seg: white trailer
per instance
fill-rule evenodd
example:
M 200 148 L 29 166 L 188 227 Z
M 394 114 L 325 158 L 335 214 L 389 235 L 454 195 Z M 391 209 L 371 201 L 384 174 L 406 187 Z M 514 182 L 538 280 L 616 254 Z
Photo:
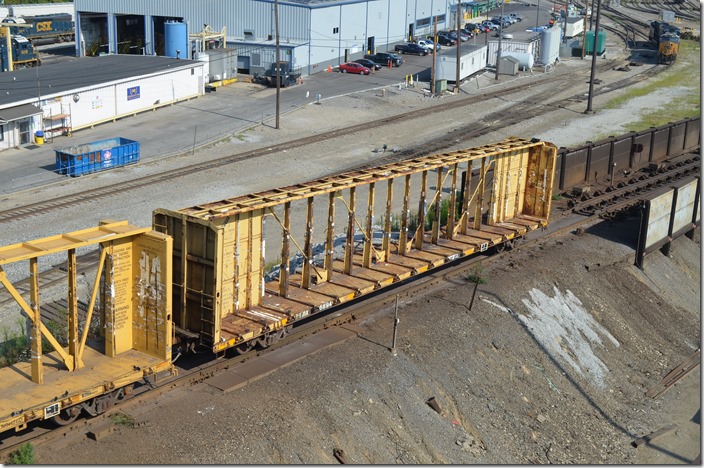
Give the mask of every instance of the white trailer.
M 487 47 L 482 45 L 461 44 L 460 71 L 460 81 L 482 70 L 486 67 L 487 59 Z M 453 83 L 456 81 L 457 59 L 456 49 L 445 49 L 436 55 L 436 61 L 435 80 L 445 80 Z
M 565 32 L 565 38 L 571 38 L 579 35 L 584 32 L 584 18 L 574 18 L 568 17 L 566 27 L 565 27 L 564 23 L 560 23 L 559 26 L 560 28 L 564 28 Z

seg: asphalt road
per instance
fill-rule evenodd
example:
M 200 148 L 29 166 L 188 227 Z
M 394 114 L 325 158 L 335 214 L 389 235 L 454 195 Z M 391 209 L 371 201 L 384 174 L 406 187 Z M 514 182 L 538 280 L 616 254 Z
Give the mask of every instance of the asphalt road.
M 41 146 L 34 145 L 24 148 L 7 150 L 0 153 L 0 193 L 8 193 L 66 178 L 53 172 L 55 165 L 55 149 L 78 145 L 119 136 L 141 142 L 141 161 L 178 154 L 257 125 L 274 126 L 276 104 L 275 89 L 237 83 L 195 99 L 76 132 L 70 137 L 57 137 Z M 280 97 L 281 123 L 285 124 L 285 113 L 317 101 L 370 89 L 403 84 L 407 75 L 427 76 L 432 63 L 432 56 L 403 55 L 405 62 L 401 67 L 383 68 L 374 74 L 366 76 L 323 71 L 304 78 L 304 84 L 282 89 Z M 517 12 L 525 16 L 523 21 L 507 28 L 507 32 L 521 32 L 537 23 L 547 24 L 550 3 L 543 0 L 540 12 L 541 21 L 536 21 L 537 7 L 522 3 L 510 3 L 505 6 L 504 13 Z M 73 44 L 66 44 L 40 47 L 43 59 L 42 73 L 50 73 L 51 62 L 70 59 Z M 469 41 L 480 44 L 487 42 L 486 33 Z M 495 10 L 489 16 L 499 15 L 500 10 Z

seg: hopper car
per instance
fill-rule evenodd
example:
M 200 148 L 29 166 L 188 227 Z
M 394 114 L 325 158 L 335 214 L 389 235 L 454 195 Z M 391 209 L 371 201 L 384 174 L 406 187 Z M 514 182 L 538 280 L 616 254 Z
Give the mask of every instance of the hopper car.
M 173 361 L 176 354 L 201 347 L 219 356 L 227 350 L 242 353 L 256 347 L 267 347 L 286 335 L 296 322 L 475 253 L 509 245 L 529 231 L 548 225 L 558 148 L 544 141 L 511 138 L 491 145 L 411 159 L 178 210 L 155 209 L 149 229 L 122 221 L 105 220 L 95 227 L 0 248 L 0 284 L 10 293 L 30 322 L 31 361 L 0 369 L 0 431 L 23 430 L 31 421 L 50 420 L 66 425 L 81 414 L 95 415 L 106 411 L 143 380 L 166 378 L 176 373 Z M 37 280 L 39 257 L 65 252 L 68 276 L 68 345 L 64 347 L 42 321 L 40 313 L 41 289 Z M 77 248 L 98 248 L 99 258 L 87 311 L 80 312 L 76 301 Z M 4 264 L 28 263 L 29 293 L 25 298 L 3 270 Z M 277 265 L 265 264 L 265 246 L 276 248 Z M 88 339 L 88 330 L 97 320 L 100 337 Z M 375 224 L 375 211 L 380 212 L 381 225 Z M 315 207 L 326 214 L 314 218 Z
M 658 63 L 663 64 L 670 64 L 675 61 L 679 52 L 680 38 L 680 29 L 668 23 L 659 21 L 654 21 L 650 23 L 649 40 L 657 48 L 657 52 Z

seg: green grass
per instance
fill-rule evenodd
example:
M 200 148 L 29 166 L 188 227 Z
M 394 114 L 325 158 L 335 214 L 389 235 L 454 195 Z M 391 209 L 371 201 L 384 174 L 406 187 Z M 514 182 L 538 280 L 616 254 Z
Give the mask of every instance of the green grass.
M 626 93 L 612 100 L 607 104 L 606 108 L 616 108 L 621 106 L 632 99 L 656 94 L 667 88 L 683 88 L 683 92 L 677 97 L 672 99 L 665 105 L 656 107 L 650 112 L 642 114 L 639 121 L 634 122 L 626 126 L 627 131 L 639 131 L 651 127 L 655 127 L 689 117 L 695 117 L 701 114 L 700 88 L 701 84 L 700 71 L 700 43 L 692 40 L 682 40 L 680 46 L 680 50 L 676 62 L 665 71 L 657 75 L 654 80 L 641 87 L 629 89 Z
M 36 464 L 34 448 L 31 443 L 27 442 L 22 445 L 15 451 L 11 453 L 7 462 L 8 464 L 17 465 L 31 465 Z

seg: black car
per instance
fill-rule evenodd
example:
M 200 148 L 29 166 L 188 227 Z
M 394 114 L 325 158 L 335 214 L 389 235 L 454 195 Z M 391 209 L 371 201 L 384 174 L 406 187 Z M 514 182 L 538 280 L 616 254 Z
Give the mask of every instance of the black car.
M 395 46 L 395 51 L 404 54 L 415 54 L 423 56 L 428 55 L 429 52 L 428 49 L 417 44 L 413 43 L 409 43 L 405 44 L 400 44 Z
M 393 66 L 398 67 L 403 63 L 403 59 L 398 55 L 394 53 L 380 52 L 374 54 L 367 54 L 363 57 L 370 60 L 383 66 L 388 66 L 390 60 Z
M 453 46 L 456 45 L 456 40 L 452 39 L 451 37 L 446 35 L 438 34 L 437 39 L 437 43 L 441 45 L 449 46 Z
M 358 59 L 353 61 L 373 70 L 380 70 L 383 66 L 378 63 L 376 63 L 371 60 L 362 58 L 364 59 Z

